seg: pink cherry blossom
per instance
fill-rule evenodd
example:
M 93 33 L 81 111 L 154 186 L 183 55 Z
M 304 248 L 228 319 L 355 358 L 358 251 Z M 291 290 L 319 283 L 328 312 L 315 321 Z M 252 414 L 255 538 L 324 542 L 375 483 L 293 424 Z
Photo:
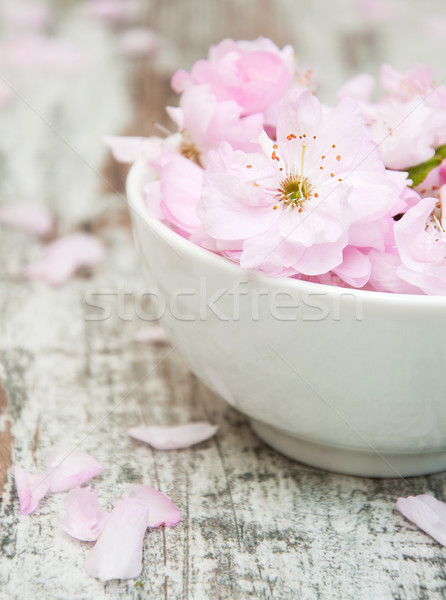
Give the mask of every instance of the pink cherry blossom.
M 368 106 L 365 111 L 366 117 L 372 138 L 379 146 L 383 160 L 388 168 L 393 169 L 403 170 L 426 161 L 434 155 L 436 149 L 442 142 L 446 135 L 446 111 L 432 108 L 427 103 L 416 99 L 405 102 L 391 100 Z
M 49 490 L 50 484 L 50 479 L 45 473 L 37 474 L 28 474 L 20 466 L 14 466 L 9 470 L 14 477 L 20 506 L 20 513 L 23 515 L 28 515 L 34 512 L 37 508 L 42 498 L 46 495 Z
M 215 435 L 218 427 L 205 422 L 197 422 L 183 425 L 171 426 L 159 426 L 139 427 L 131 428 L 128 432 L 130 436 L 138 440 L 146 443 L 159 450 L 165 450 L 182 449 L 202 442 Z
M 294 103 L 290 102 L 283 110 L 278 125 L 276 142 L 269 140 L 265 134 L 260 137 L 264 153 L 250 154 L 235 152 L 227 145 L 222 147 L 218 153 L 210 153 L 198 213 L 208 234 L 217 240 L 244 240 L 240 261 L 242 267 L 260 269 L 273 276 L 284 276 L 297 274 L 318 275 L 339 267 L 344 260 L 343 251 L 348 245 L 348 233 L 351 226 L 367 219 L 374 220 L 386 215 L 394 204 L 399 191 L 392 180 L 388 178 L 378 152 L 368 136 L 358 106 L 350 99 L 345 97 L 335 109 L 323 111 L 319 101 L 309 92 L 303 92 Z M 367 259 L 359 259 L 362 263 L 362 280 Z M 351 265 L 353 255 L 349 252 L 348 257 Z
M 424 65 L 417 65 L 405 74 L 401 74 L 388 64 L 381 66 L 380 80 L 387 94 L 376 103 L 371 103 L 370 97 L 374 84 L 373 78 L 366 74 L 357 75 L 341 87 L 338 93 L 339 98 L 349 96 L 358 100 L 362 109 L 373 140 L 379 145 L 383 160 L 389 169 L 406 169 L 426 161 L 434 155 L 435 149 L 446 142 L 446 86 L 436 86 L 433 80 L 433 69 Z
M 50 457 L 47 464 L 47 473 L 50 479 L 50 491 L 53 493 L 67 491 L 84 483 L 102 472 L 103 468 L 99 462 L 86 452 L 79 450 L 68 450 L 56 450 Z
M 281 51 L 271 40 L 260 38 L 254 41 L 235 41 L 227 39 L 210 49 L 208 60 L 200 60 L 194 64 L 190 74 L 183 70 L 177 71 L 172 80 L 172 86 L 176 92 L 182 92 L 194 85 L 207 84 L 218 101 L 234 101 L 242 110 L 242 116 L 263 112 L 283 94 L 290 83 L 294 70 L 294 50 L 288 45 Z
M 23 275 L 29 279 L 38 280 L 55 287 L 61 286 L 69 280 L 80 267 L 94 267 L 105 259 L 105 251 L 101 242 L 95 237 L 89 234 L 79 232 L 66 235 L 58 239 L 47 246 L 44 251 L 44 255 L 42 259 L 23 268 Z
M 375 79 L 369 74 L 360 74 L 345 83 L 338 91 L 339 104 L 333 108 L 320 104 L 314 94 L 316 87 L 312 70 L 295 72 L 292 48 L 281 49 L 262 37 L 253 42 L 226 40 L 211 49 L 207 60 L 198 61 L 189 72 L 178 70 L 171 84 L 181 95 L 179 107 L 166 107 L 179 132 L 162 139 L 115 138 L 110 142 L 116 156 L 122 160 L 145 159 L 158 175 L 144 185 L 145 202 L 150 215 L 162 221 L 183 237 L 248 269 L 256 269 L 275 277 L 292 277 L 320 283 L 399 293 L 443 293 L 442 254 L 444 226 L 442 215 L 443 195 L 439 190 L 446 185 L 445 160 L 437 166 L 446 144 L 446 85 L 436 85 L 432 68 L 419 64 L 402 74 L 386 63 L 379 74 L 384 93 L 377 103 L 371 100 Z M 433 163 L 421 164 L 435 156 Z M 418 243 L 409 242 L 414 235 Z
M 419 203 L 408 210 L 405 214 L 395 225 L 395 238 L 402 264 L 397 271 L 398 275 L 407 282 L 428 294 L 446 295 L 446 221 L 445 217 L 446 199 L 446 185 L 440 189 L 440 199 L 434 198 L 423 198 Z
M 438 500 L 433 496 L 426 494 L 415 496 L 410 496 L 406 498 L 398 498 L 396 505 L 402 515 L 441 544 L 446 547 L 446 504 Z
M 416 99 L 425 101 L 428 106 L 436 108 L 445 108 L 446 86 L 442 85 L 436 85 L 434 78 L 434 69 L 427 65 L 421 64 L 414 65 L 410 70 L 403 74 L 398 71 L 388 64 L 383 64 L 380 70 L 380 80 L 382 85 L 385 90 L 394 100 L 398 100 L 404 102 Z
M 145 203 L 149 213 L 153 217 L 166 222 L 180 235 L 187 237 L 201 224 L 195 212 L 200 195 L 202 183 L 202 168 L 176 151 L 166 151 L 157 156 L 152 155 L 151 165 L 159 174 L 159 178 L 149 181 L 144 187 L 144 193 Z
M 66 514 L 62 519 L 60 523 L 63 530 L 71 536 L 82 541 L 95 541 L 99 536 L 108 518 L 109 514 L 103 509 L 99 503 L 98 498 L 99 490 L 94 490 L 89 487 L 82 488 L 77 487 L 68 492 L 64 500 L 64 505 Z
M 160 171 L 160 190 L 162 199 L 160 205 L 165 218 L 173 225 L 185 233 L 191 233 L 202 224 L 196 213 L 196 208 L 200 198 L 203 178 L 203 169 L 193 162 L 178 154 L 171 153 L 163 155 L 164 159 Z
M 234 148 L 249 151 L 257 149 L 257 145 L 252 140 L 258 137 L 263 125 L 263 115 L 257 114 L 243 117 L 241 107 L 232 100 L 218 101 L 212 92 L 209 85 L 198 85 L 187 89 L 182 95 L 179 108 L 172 109 L 168 107 L 168 113 L 175 122 L 183 137 L 180 150 L 183 155 L 202 164 L 206 164 L 206 155 L 209 150 L 217 148 L 223 140 L 229 142 Z
M 137 500 L 126 499 L 117 503 L 108 518 L 96 543 L 89 553 L 85 563 L 86 570 L 89 575 L 103 581 L 114 579 L 130 579 L 140 575 L 142 568 L 142 560 L 143 542 L 148 520 L 148 510 L 145 504 Z
M 144 504 L 148 511 L 148 522 L 147 527 L 154 528 L 162 526 L 175 526 L 181 519 L 181 514 L 179 510 L 166 495 L 152 487 L 144 485 L 130 485 L 127 489 L 124 495 L 123 500 L 129 499 L 138 501 Z

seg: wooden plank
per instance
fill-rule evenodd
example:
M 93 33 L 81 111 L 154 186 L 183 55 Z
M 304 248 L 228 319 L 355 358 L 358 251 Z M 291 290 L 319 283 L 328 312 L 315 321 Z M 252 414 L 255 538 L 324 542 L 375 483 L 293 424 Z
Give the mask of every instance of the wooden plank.
M 11 430 L 12 424 L 10 420 L 5 418 L 8 406 L 8 397 L 7 392 L 2 382 L 0 380 L 0 418 L 2 418 L 2 430 L 0 430 L 0 497 L 2 496 L 4 487 L 7 479 L 7 472 L 12 463 L 12 459 L 11 457 L 14 440 Z

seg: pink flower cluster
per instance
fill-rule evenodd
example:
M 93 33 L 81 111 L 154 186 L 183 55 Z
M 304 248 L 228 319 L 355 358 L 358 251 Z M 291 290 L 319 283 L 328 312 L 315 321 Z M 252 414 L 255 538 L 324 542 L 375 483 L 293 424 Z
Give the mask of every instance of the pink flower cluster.
M 181 94 L 178 107 L 167 109 L 178 130 L 166 138 L 106 138 L 116 158 L 129 163 L 142 158 L 159 176 L 145 187 L 147 210 L 190 241 L 240 264 L 242 268 L 255 269 L 274 277 L 291 277 L 318 282 L 378 291 L 421 294 L 446 294 L 446 86 L 436 86 L 431 68 L 419 64 L 403 75 L 388 65 L 381 67 L 380 82 L 383 92 L 378 102 L 370 99 L 375 82 L 371 76 L 361 73 L 340 88 L 336 106 L 323 105 L 315 94 L 315 83 L 311 70 L 301 73 L 295 69 L 293 49 L 288 46 L 280 50 L 272 41 L 261 38 L 253 42 L 225 40 L 210 50 L 208 59 L 195 62 L 190 72 L 178 70 L 172 80 L 173 89 Z

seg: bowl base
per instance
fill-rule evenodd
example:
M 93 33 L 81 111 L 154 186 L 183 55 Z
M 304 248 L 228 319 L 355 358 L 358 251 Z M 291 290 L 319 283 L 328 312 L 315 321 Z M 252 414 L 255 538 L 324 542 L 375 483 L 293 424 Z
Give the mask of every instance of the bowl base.
M 283 455 L 310 466 L 330 471 L 349 475 L 380 478 L 392 478 L 425 475 L 446 470 L 446 452 L 408 453 L 376 452 L 359 451 L 335 447 L 313 442 L 293 436 L 275 428 L 250 418 L 251 427 L 254 431 L 263 441 Z

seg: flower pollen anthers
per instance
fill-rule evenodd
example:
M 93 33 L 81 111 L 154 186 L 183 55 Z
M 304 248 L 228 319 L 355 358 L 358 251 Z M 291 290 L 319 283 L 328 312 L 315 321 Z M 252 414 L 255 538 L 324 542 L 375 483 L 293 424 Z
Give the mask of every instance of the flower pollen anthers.
M 308 178 L 304 175 L 305 153 L 307 146 L 306 142 L 301 144 L 301 159 L 300 166 L 296 169 L 285 169 L 286 176 L 283 175 L 284 171 L 284 167 L 280 166 L 279 171 L 281 175 L 277 190 L 278 201 L 283 203 L 286 206 L 297 208 L 298 212 L 302 212 L 304 203 L 312 197 L 318 198 L 319 194 L 313 191 L 312 186 Z M 281 159 L 276 152 L 278 148 L 278 144 L 273 144 L 273 150 L 271 156 L 271 160 L 281 163 Z M 290 133 L 285 138 L 289 141 L 297 139 L 296 135 Z M 298 139 L 306 140 L 306 134 L 301 134 Z M 330 173 L 330 177 L 334 177 L 334 173 Z M 320 165 L 319 169 L 322 170 L 324 166 Z M 313 136 L 313 140 L 316 140 L 317 136 Z M 343 181 L 340 177 L 337 181 Z M 326 157 L 322 154 L 321 159 Z M 340 160 L 339 154 L 337 159 Z

